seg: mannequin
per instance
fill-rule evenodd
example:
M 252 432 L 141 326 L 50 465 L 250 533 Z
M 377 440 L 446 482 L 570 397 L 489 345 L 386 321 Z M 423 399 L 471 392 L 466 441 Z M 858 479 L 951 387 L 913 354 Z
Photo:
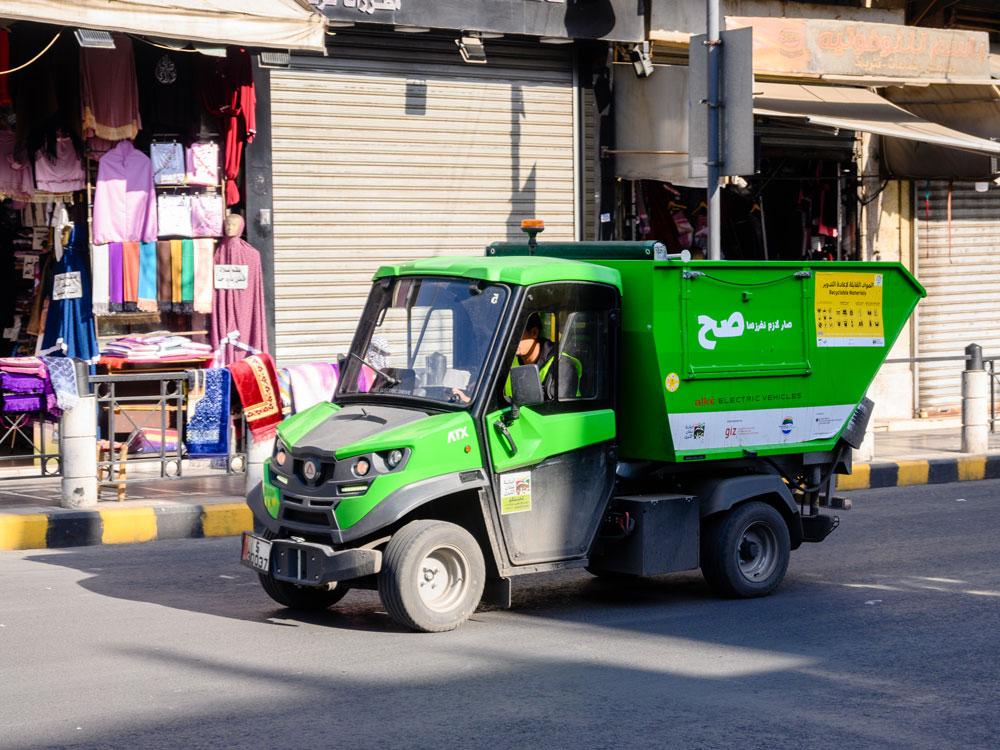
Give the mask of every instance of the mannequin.
M 242 233 L 244 225 L 244 220 L 239 214 L 231 213 L 226 216 L 224 227 L 224 233 L 225 237 L 230 238 L 239 237 Z
M 234 213 L 227 216 L 224 223 L 224 238 L 215 253 L 216 276 L 212 310 L 211 341 L 212 347 L 218 349 L 221 341 L 233 331 L 239 330 L 239 341 L 261 351 L 268 352 L 266 317 L 260 257 L 257 250 L 241 238 L 245 224 L 242 216 Z M 225 365 L 243 359 L 251 353 L 227 344 L 221 352 L 221 360 Z M 229 266 L 241 280 L 233 287 L 219 281 L 227 274 L 218 266 Z

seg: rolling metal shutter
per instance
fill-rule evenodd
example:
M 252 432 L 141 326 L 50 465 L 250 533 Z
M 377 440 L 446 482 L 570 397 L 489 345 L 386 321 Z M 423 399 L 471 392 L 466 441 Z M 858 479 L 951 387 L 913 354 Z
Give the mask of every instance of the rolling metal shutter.
M 537 216 L 546 222 L 545 240 L 574 240 L 578 218 L 576 98 L 571 51 L 557 47 L 487 41 L 488 65 L 463 65 L 452 38 L 338 34 L 327 59 L 294 57 L 292 69 L 271 72 L 275 279 L 276 356 L 281 364 L 326 359 L 347 351 L 377 266 L 434 255 L 481 255 L 489 241 L 521 239 L 520 220 Z
M 916 198 L 918 261 L 917 276 L 929 294 L 918 306 L 918 356 L 962 356 L 968 343 L 982 344 L 985 354 L 1000 353 L 1000 283 L 1000 189 L 991 184 L 988 192 L 976 193 L 972 182 L 954 182 L 951 193 L 951 221 L 948 217 L 949 182 L 944 181 L 917 182 Z M 960 375 L 965 363 L 959 361 L 919 364 L 919 405 L 921 412 L 930 414 L 959 410 L 961 405 Z

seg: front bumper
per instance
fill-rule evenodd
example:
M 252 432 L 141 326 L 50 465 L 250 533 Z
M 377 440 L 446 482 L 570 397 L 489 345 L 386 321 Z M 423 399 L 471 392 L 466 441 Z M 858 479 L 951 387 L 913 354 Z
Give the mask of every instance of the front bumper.
M 319 586 L 330 583 L 354 579 L 376 574 L 381 570 L 382 554 L 380 550 L 364 549 L 335 550 L 327 545 L 286 539 L 276 539 L 271 542 L 270 571 L 275 580 L 308 586 Z M 248 562 L 244 561 L 245 566 L 251 567 Z

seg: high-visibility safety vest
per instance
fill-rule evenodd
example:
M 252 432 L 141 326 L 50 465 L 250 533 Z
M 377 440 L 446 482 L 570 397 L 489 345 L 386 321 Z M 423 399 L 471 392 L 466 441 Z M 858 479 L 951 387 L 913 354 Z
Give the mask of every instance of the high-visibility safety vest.
M 565 357 L 574 366 L 577 376 L 576 398 L 582 397 L 581 385 L 583 368 L 580 360 L 566 353 L 563 353 L 558 356 Z M 539 371 L 539 377 L 540 381 L 543 386 L 550 369 L 556 358 L 552 355 L 543 365 Z M 512 397 L 512 386 L 510 374 L 508 374 L 504 388 L 504 396 L 509 399 Z M 518 366 L 516 355 L 510 368 Z

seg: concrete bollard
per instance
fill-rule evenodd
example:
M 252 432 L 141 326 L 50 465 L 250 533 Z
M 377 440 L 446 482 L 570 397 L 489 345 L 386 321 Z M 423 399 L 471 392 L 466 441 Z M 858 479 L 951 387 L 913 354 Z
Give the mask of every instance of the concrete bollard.
M 860 448 L 854 450 L 852 459 L 854 463 L 870 463 L 874 460 L 875 454 L 875 430 L 874 432 L 875 419 L 873 414 L 866 427 L 863 441 Z
M 989 375 L 983 367 L 982 350 L 978 344 L 970 344 L 966 349 L 967 360 L 965 369 L 962 374 L 962 442 L 961 449 L 963 453 L 983 454 L 988 451 L 989 422 Z
M 97 406 L 96 397 L 91 395 L 83 395 L 73 410 L 64 412 L 60 421 L 62 485 L 60 506 L 67 508 L 78 508 L 94 506 L 98 501 L 97 468 Z
M 258 441 L 248 434 L 247 445 L 247 460 L 245 478 L 245 495 L 249 495 L 263 480 L 263 463 L 273 454 L 275 437 L 271 437 L 262 441 Z

